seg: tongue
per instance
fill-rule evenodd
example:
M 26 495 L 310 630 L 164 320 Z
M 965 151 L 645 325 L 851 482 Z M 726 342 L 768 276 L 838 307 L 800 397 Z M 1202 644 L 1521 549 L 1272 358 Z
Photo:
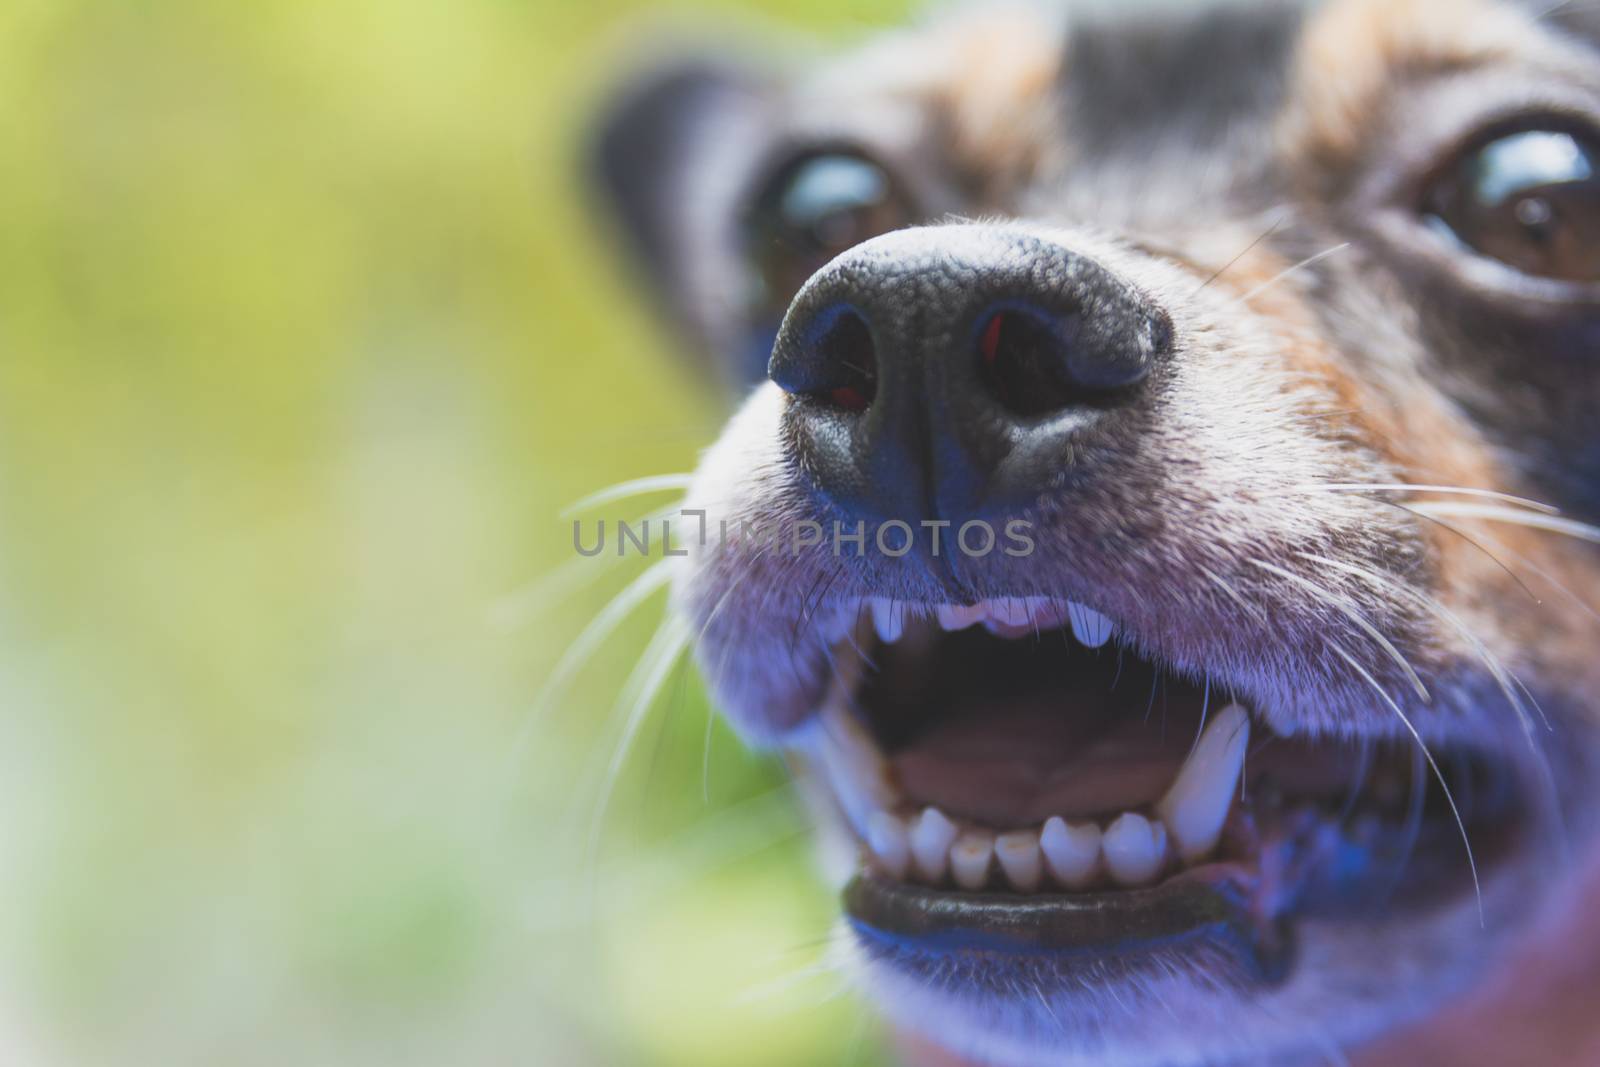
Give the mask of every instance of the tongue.
M 1150 717 L 1083 713 L 1084 709 L 1063 707 L 1058 701 L 1007 701 L 1006 706 L 985 708 L 934 724 L 890 758 L 903 794 L 919 807 L 928 805 L 1003 829 L 1037 824 L 1054 815 L 1070 818 L 1104 815 L 1154 804 L 1172 783 L 1194 739 L 1196 723 L 1186 715 L 1167 718 L 1158 706 Z

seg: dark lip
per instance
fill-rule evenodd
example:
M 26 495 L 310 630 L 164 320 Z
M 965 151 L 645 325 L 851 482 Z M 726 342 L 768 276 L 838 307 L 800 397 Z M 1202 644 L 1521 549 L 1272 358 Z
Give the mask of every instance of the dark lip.
M 860 937 L 884 951 L 913 954 L 924 958 L 956 955 L 1007 958 L 1050 957 L 1059 964 L 1085 963 L 1103 968 L 1111 960 L 1129 963 L 1158 952 L 1188 951 L 1226 954 L 1242 977 L 1257 985 L 1277 985 L 1291 972 L 1294 954 L 1293 926 L 1287 919 L 1262 917 L 1255 911 L 1247 874 L 1232 864 L 1217 864 L 1192 870 L 1155 886 L 1141 889 L 1020 897 L 1002 893 L 962 893 L 885 880 L 869 872 L 856 876 L 844 890 L 844 911 Z
M 1356 852 L 1315 832 L 1313 816 L 1297 816 L 1300 831 L 1267 848 L 1280 850 L 1275 858 L 1224 859 L 1186 870 L 1150 887 L 1082 892 L 1020 895 L 1004 891 L 966 892 L 888 880 L 869 870 L 857 875 L 843 890 L 843 911 L 863 945 L 903 969 L 936 980 L 957 960 L 965 973 L 993 975 L 1001 988 L 1019 965 L 1037 974 L 1041 965 L 1060 982 L 1099 981 L 1116 974 L 1187 960 L 1210 978 L 1238 986 L 1269 987 L 1283 982 L 1294 969 L 1297 926 L 1302 919 L 1369 920 L 1403 912 L 1425 912 L 1474 893 L 1453 851 L 1460 845 L 1453 826 L 1436 819 L 1406 833 L 1388 827 L 1376 842 Z M 1498 870 L 1523 842 L 1521 811 L 1514 804 L 1477 831 L 1478 859 L 1483 873 Z

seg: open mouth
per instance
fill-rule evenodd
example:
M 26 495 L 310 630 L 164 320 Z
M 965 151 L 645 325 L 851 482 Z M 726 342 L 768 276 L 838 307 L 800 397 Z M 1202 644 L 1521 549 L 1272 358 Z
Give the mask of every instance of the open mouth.
M 1293 920 L 1305 916 L 1364 916 L 1437 904 L 1473 890 L 1475 878 L 1509 849 L 1520 808 L 1514 772 L 1502 754 L 1468 744 L 1432 746 L 1436 771 L 1411 738 L 1347 740 L 1276 736 L 1234 695 L 1144 659 L 1118 641 L 1112 621 L 1080 605 L 1047 598 L 1008 598 L 967 605 L 905 605 L 870 597 L 847 605 L 824 626 L 836 669 L 820 711 L 793 736 L 790 752 L 801 778 L 849 826 L 860 848 L 860 870 L 845 892 L 846 911 L 861 937 L 897 955 L 1014 954 L 1103 959 L 1189 943 L 1224 948 L 1260 982 L 1286 974 L 1293 950 Z

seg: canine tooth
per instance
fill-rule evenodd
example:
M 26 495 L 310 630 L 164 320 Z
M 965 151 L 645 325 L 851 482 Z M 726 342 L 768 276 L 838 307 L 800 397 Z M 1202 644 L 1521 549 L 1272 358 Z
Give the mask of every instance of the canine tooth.
M 970 606 L 947 604 L 938 605 L 935 612 L 940 628 L 949 631 L 961 630 L 976 624 L 984 618 L 987 613 L 986 609 L 982 603 Z
M 965 890 L 974 891 L 984 888 L 987 883 L 989 870 L 994 852 L 994 837 L 986 832 L 971 831 L 961 835 L 951 849 L 950 858 L 953 877 L 958 886 Z
M 899 818 L 884 811 L 875 811 L 869 817 L 867 823 L 867 842 L 875 858 L 886 874 L 897 880 L 903 879 L 910 861 L 910 854 L 905 823 Z
M 819 719 L 827 739 L 826 743 L 835 760 L 831 765 L 834 769 L 846 771 L 857 786 L 871 791 L 872 795 L 882 801 L 892 798 L 894 792 L 888 779 L 888 766 L 868 730 L 847 710 L 834 703 Z M 879 807 L 889 807 L 887 803 L 880 803 Z
M 1027 893 L 1038 889 L 1042 879 L 1041 847 L 1038 833 L 1031 830 L 1020 830 L 1001 834 L 995 841 L 995 853 L 1000 866 L 1010 884 L 1019 891 Z
M 870 602 L 870 608 L 876 632 L 885 643 L 894 643 L 902 637 L 905 629 L 904 614 L 900 606 L 889 600 L 882 598 L 873 598 Z
M 941 884 L 947 871 L 951 848 L 958 835 L 957 827 L 936 807 L 927 807 L 910 827 L 910 847 L 915 871 L 922 880 L 932 885 Z
M 1137 886 L 1149 883 L 1159 871 L 1164 857 L 1165 837 L 1144 816 L 1131 812 L 1120 815 L 1107 829 L 1102 840 L 1102 848 L 1108 869 L 1114 881 L 1123 886 Z
M 1044 861 L 1052 877 L 1066 889 L 1080 889 L 1089 885 L 1098 873 L 1102 834 L 1100 828 L 1093 823 L 1069 824 L 1059 816 L 1052 816 L 1044 825 L 1040 838 Z
M 1111 621 L 1104 615 L 1077 602 L 1069 602 L 1068 607 L 1068 614 L 1071 627 L 1078 641 L 1088 647 L 1095 648 L 1101 647 L 1110 639 L 1113 629 Z
M 792 740 L 791 747 L 802 755 L 815 772 L 825 776 L 846 816 L 859 835 L 868 836 L 868 822 L 873 812 L 893 808 L 897 800 L 897 792 L 891 780 L 888 766 L 872 737 L 838 699 L 829 699 L 814 717 Z
M 1250 732 L 1249 716 L 1242 706 L 1232 703 L 1213 716 L 1167 792 L 1157 805 L 1157 812 L 1170 831 L 1180 858 L 1190 864 L 1203 857 L 1215 847 L 1237 788 L 1242 770 Z

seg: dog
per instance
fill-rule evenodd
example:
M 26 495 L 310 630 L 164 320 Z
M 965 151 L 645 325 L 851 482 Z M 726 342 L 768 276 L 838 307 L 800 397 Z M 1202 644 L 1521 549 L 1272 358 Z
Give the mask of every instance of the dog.
M 614 100 L 594 138 L 596 188 L 703 375 L 723 384 L 736 410 L 699 465 L 684 509 L 700 526 L 674 573 L 672 599 L 717 706 L 751 745 L 781 750 L 816 809 L 841 894 L 846 965 L 918 1062 L 1008 1067 L 1340 1063 L 1600 1063 L 1599 1023 L 1582 1007 L 1599 987 L 1600 936 L 1580 900 L 1593 865 L 1600 703 L 1600 8 L 1554 0 L 1213 0 L 1191 4 L 993 4 L 951 8 L 820 62 L 786 64 L 747 47 L 658 65 Z

